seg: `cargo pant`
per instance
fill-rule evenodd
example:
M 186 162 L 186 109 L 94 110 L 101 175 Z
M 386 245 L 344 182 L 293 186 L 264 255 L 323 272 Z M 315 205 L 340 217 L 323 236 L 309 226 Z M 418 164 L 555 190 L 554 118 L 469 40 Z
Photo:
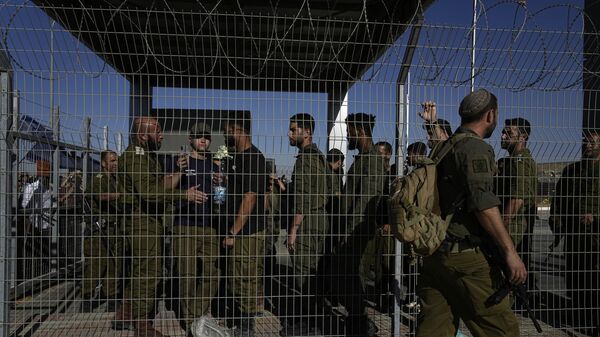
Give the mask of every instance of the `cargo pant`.
M 150 311 L 154 308 L 157 286 L 162 272 L 162 261 L 163 257 L 162 248 L 162 241 L 164 230 L 162 223 L 157 218 L 139 214 L 134 214 L 126 219 L 126 236 L 130 244 L 132 258 L 131 265 L 130 279 L 125 290 L 125 298 L 131 302 L 132 312 L 133 319 L 145 319 Z
M 329 220 L 323 209 L 322 214 L 317 214 L 305 215 L 299 228 L 295 244 L 295 250 L 291 256 L 293 265 L 294 275 L 294 289 L 298 291 L 301 295 L 292 297 L 293 304 L 287 303 L 287 308 L 295 310 L 289 315 L 297 317 L 301 315 L 314 315 L 318 314 L 316 306 L 317 302 L 315 296 L 319 296 L 318 282 L 317 281 L 317 272 L 320 261 L 322 257 L 325 245 L 325 237 L 329 232 Z
M 220 241 L 216 230 L 210 227 L 177 226 L 173 227 L 173 253 L 177 263 L 177 276 L 179 280 L 180 312 L 180 319 L 184 320 L 189 327 L 193 320 L 207 314 L 210 308 L 210 304 L 218 289 L 219 270 L 217 265 L 220 248 Z
M 85 259 L 81 293 L 83 299 L 89 299 L 93 297 L 97 284 L 102 281 L 102 297 L 109 299 L 116 299 L 121 284 L 122 272 L 123 241 L 121 231 L 117 222 L 106 226 L 103 231 L 95 230 L 85 237 L 83 245 Z
M 461 318 L 474 337 L 483 336 L 489 337 L 519 336 L 519 327 L 517 319 L 511 309 L 508 296 L 499 304 L 489 307 L 484 303 L 503 283 L 499 268 L 490 266 L 484 255 L 478 248 L 474 250 L 456 253 L 442 253 L 438 251 L 431 256 L 424 258 L 423 266 L 417 285 L 417 294 L 420 298 L 421 310 L 418 318 L 416 337 L 455 337 Z
M 227 253 L 227 286 L 234 301 L 236 309 L 243 315 L 254 315 L 263 311 L 263 288 L 264 266 L 265 240 L 265 231 L 261 231 L 251 235 L 238 235 L 235 239 L 235 245 Z

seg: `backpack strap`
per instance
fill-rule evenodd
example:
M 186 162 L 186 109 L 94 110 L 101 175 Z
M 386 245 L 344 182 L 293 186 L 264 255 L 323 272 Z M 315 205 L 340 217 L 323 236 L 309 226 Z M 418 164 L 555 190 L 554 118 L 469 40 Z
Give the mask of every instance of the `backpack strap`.
M 461 133 L 455 134 L 443 143 L 433 149 L 431 157 L 433 161 L 436 165 L 440 163 L 444 158 L 454 147 L 459 142 L 467 138 L 476 138 L 476 136 L 470 133 Z

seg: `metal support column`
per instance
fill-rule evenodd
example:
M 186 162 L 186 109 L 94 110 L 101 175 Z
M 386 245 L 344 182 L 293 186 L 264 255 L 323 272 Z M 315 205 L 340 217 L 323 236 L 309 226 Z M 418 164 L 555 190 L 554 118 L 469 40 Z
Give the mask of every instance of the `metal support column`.
M 10 278 L 11 264 L 15 262 L 11 255 L 11 229 L 12 217 L 11 196 L 12 186 L 11 161 L 12 139 L 10 135 L 12 120 L 12 70 L 3 50 L 0 50 L 0 337 L 9 337 L 9 326 L 10 318 L 9 314 L 10 292 Z
M 53 151 L 52 168 L 52 214 L 51 243 L 51 251 L 50 272 L 58 272 L 58 248 L 59 226 L 59 215 L 60 207 L 59 198 L 60 178 L 59 174 L 60 166 L 60 146 L 55 146 Z M 53 135 L 53 139 L 56 143 L 60 142 L 60 129 L 59 108 L 53 106 L 51 118 Z
M 404 151 L 406 147 L 407 137 L 407 130 L 408 92 L 406 86 L 409 75 L 409 71 L 418 41 L 423 22 L 423 17 L 419 16 L 413 24 L 412 28 L 396 83 L 396 142 L 395 146 L 396 152 L 396 158 L 397 176 L 402 176 L 405 158 Z M 402 243 L 396 239 L 395 260 L 395 272 L 396 284 L 394 297 L 395 299 L 394 316 L 393 320 L 394 326 L 393 336 L 400 336 L 400 329 L 401 325 L 400 314 L 401 309 L 400 302 L 402 298 L 403 286 L 402 274 L 403 266 Z
M 12 181 L 12 191 L 13 191 L 11 203 L 14 210 L 19 208 L 18 200 L 19 201 L 18 181 L 19 169 L 19 140 L 13 134 L 12 141 L 12 154 L 13 158 L 11 159 Z M 11 131 L 15 134 L 20 130 L 20 97 L 19 93 L 16 89 L 13 93 L 12 122 Z M 18 238 L 17 229 L 17 225 L 18 221 L 14 221 L 10 232 L 13 234 L 11 241 L 11 256 L 16 258 L 18 253 L 17 248 L 17 242 Z M 16 286 L 17 274 L 17 263 L 11 263 L 11 279 L 12 281 L 10 287 L 12 288 Z

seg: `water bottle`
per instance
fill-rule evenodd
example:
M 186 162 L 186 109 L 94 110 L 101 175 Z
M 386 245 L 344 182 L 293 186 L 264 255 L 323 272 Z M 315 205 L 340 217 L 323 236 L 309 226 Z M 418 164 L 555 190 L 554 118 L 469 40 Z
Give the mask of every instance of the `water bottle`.
M 219 165 L 219 169 L 213 173 L 213 203 L 217 205 L 221 205 L 225 203 L 227 195 L 227 189 L 225 185 L 225 177 L 220 166 Z

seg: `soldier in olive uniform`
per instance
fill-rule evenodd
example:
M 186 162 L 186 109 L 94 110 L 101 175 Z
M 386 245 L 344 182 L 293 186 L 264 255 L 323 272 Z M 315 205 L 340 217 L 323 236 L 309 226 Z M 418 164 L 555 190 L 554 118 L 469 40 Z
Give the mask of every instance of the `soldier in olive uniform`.
M 121 276 L 122 249 L 123 245 L 119 216 L 121 212 L 118 206 L 118 200 L 121 195 L 116 176 L 118 164 L 118 155 L 113 151 L 102 151 L 101 156 L 101 164 L 102 172 L 93 176 L 86 189 L 86 196 L 94 216 L 90 219 L 84 242 L 84 250 L 85 262 L 81 293 L 83 301 L 81 305 L 82 312 L 90 312 L 105 299 L 109 300 L 109 306 L 107 311 L 115 311 Z M 97 300 L 92 300 L 98 282 L 102 282 L 102 295 Z
M 495 193 L 501 200 L 500 210 L 505 224 L 511 236 L 524 263 L 528 267 L 531 240 L 536 212 L 535 200 L 537 184 L 537 175 L 536 164 L 527 146 L 527 142 L 531 132 L 530 122 L 522 118 L 505 119 L 505 125 L 502 131 L 501 142 L 501 147 L 509 152 L 509 156 L 502 158 L 498 161 L 498 172 L 495 183 Z M 530 281 L 534 279 L 530 275 Z
M 359 154 L 355 156 L 354 161 L 347 174 L 347 180 L 343 190 L 341 212 L 345 216 L 345 220 L 341 241 L 338 248 L 335 266 L 341 271 L 333 274 L 344 279 L 334 279 L 336 285 L 341 291 L 341 301 L 347 310 L 349 315 L 346 319 L 346 335 L 366 337 L 376 335 L 377 329 L 373 322 L 367 317 L 365 303 L 365 274 L 361 273 L 374 257 L 364 254 L 370 240 L 374 238 L 378 225 L 378 217 L 377 212 L 379 203 L 384 193 L 384 186 L 387 174 L 385 170 L 384 158 L 378 152 L 372 141 L 372 133 L 375 121 L 375 116 L 363 113 L 349 114 L 346 120 L 348 135 L 348 150 L 358 149 Z
M 573 302 L 572 307 L 583 312 L 575 316 L 578 320 L 577 325 L 584 327 L 595 327 L 598 331 L 598 306 L 600 305 L 597 292 L 600 287 L 600 282 L 598 269 L 600 261 L 597 253 L 600 249 L 600 130 L 587 130 L 584 135 L 583 155 L 581 160 L 565 167 L 557 184 L 555 197 L 552 201 L 550 224 L 555 234 L 566 236 L 564 248 L 567 272 L 566 277 L 568 293 Z
M 115 315 L 115 325 L 122 321 L 133 320 L 137 336 L 163 336 L 148 323 L 147 317 L 154 304 L 157 286 L 162 269 L 162 238 L 164 229 L 161 217 L 167 204 L 186 199 L 195 203 L 205 203 L 208 199 L 207 195 L 193 187 L 183 191 L 175 188 L 181 178 L 180 172 L 165 176 L 156 155 L 163 139 L 161 127 L 156 118 L 146 117 L 138 117 L 134 121 L 130 144 L 119 160 L 119 182 L 123 189 L 122 206 L 131 213 L 126 215 L 125 226 L 126 236 L 129 241 L 132 255 L 131 280 L 125 290 L 125 300 Z M 182 157 L 177 163 L 182 171 L 187 165 L 186 158 Z
M 453 146 L 438 166 L 438 183 L 441 213 L 444 217 L 453 214 L 447 233 L 447 239 L 434 254 L 423 259 L 423 265 L 416 290 L 422 307 L 418 318 L 416 335 L 420 337 L 431 336 L 451 337 L 456 335 L 461 318 L 474 336 L 519 336 L 519 325 L 507 298 L 497 305 L 489 306 L 484 303 L 503 284 L 500 268 L 489 263 L 479 246 L 482 242 L 493 242 L 504 260 L 507 280 L 514 284 L 522 284 L 526 280 L 527 272 L 504 225 L 498 208 L 500 201 L 493 193 L 493 176 L 495 172 L 494 150 L 482 140 L 491 136 L 496 126 L 498 115 L 497 98 L 482 88 L 464 97 L 460 105 L 461 125 L 453 137 L 462 137 L 453 142 L 452 138 L 442 146 Z
M 315 124 L 314 118 L 305 112 L 291 117 L 289 127 L 288 136 L 290 145 L 299 149 L 292 175 L 294 200 L 292 209 L 293 219 L 288 232 L 287 246 L 292 258 L 294 274 L 294 288 L 302 295 L 295 300 L 293 318 L 284 320 L 283 336 L 291 336 L 312 334 L 321 335 L 320 330 L 313 324 L 315 316 L 318 312 L 316 300 L 316 280 L 317 268 L 323 252 L 325 236 L 329 233 L 329 223 L 326 208 L 329 193 L 328 178 L 325 156 L 313 142 L 313 135 Z

